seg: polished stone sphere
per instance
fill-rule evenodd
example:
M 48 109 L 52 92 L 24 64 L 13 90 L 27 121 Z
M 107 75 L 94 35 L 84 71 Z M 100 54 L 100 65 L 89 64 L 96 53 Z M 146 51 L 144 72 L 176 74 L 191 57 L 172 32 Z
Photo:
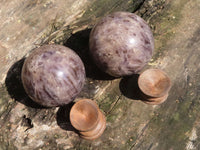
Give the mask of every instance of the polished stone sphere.
M 81 59 L 79 57 L 75 52 L 68 48 L 60 45 L 44 45 L 34 50 L 26 59 L 23 66 L 22 70 L 22 74 L 21 76 L 23 85 L 26 92 L 30 97 L 34 101 L 44 106 L 49 107 L 60 106 L 68 103 L 74 100 L 74 99 L 79 93 L 84 86 L 85 78 L 85 69 Z
M 154 42 L 153 35 L 150 28 L 144 20 L 140 17 L 132 13 L 126 12 L 117 12 L 110 14 L 103 18 L 95 25 L 90 34 L 89 44 L 90 48 L 90 54 L 94 61 L 100 69 L 113 76 L 117 77 L 131 75 L 139 72 L 148 62 L 152 57 L 154 46 Z

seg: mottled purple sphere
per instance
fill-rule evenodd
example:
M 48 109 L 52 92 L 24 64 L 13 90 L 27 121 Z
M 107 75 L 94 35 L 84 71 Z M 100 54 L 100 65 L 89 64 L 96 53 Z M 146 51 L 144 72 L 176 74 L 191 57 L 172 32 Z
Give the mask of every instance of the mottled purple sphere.
M 144 20 L 140 17 L 132 13 L 126 12 L 115 12 L 101 19 L 91 31 L 89 44 L 90 46 L 90 52 L 92 57 L 94 61 L 100 69 L 111 75 L 116 77 L 125 76 L 137 73 L 145 66 L 152 57 L 154 46 L 154 42 L 153 35 L 150 28 Z
M 44 45 L 34 50 L 26 60 L 23 66 L 22 73 L 22 82 L 26 92 L 34 101 L 44 106 L 49 107 L 60 106 L 68 103 L 74 100 L 74 99 L 79 93 L 83 87 L 85 80 L 85 69 L 82 61 L 77 54 L 70 49 L 66 47 L 59 45 Z

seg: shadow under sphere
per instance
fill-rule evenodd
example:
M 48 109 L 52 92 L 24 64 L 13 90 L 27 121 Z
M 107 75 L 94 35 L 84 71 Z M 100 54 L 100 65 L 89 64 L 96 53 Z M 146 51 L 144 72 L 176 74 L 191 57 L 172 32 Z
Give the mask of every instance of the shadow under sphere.
M 63 129 L 69 131 L 73 131 L 77 133 L 79 132 L 71 125 L 70 118 L 70 113 L 72 106 L 76 103 L 72 102 L 59 108 L 56 115 L 56 118 L 58 126 Z
M 128 98 L 135 100 L 141 100 L 141 92 L 139 88 L 138 83 L 139 74 L 134 74 L 134 75 L 122 78 L 119 85 L 120 90 L 122 94 Z
M 79 55 L 83 62 L 86 70 L 86 76 L 89 78 L 96 80 L 111 80 L 115 78 L 107 74 L 98 68 L 95 64 L 90 56 L 89 51 L 89 38 L 91 30 L 92 29 L 87 29 L 78 32 L 72 35 L 71 36 L 65 43 L 64 45 L 70 48 L 76 52 Z

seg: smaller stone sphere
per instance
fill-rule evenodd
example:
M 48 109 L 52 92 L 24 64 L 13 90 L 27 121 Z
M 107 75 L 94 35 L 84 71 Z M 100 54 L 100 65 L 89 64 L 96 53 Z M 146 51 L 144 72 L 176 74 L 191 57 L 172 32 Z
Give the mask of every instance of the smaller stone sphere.
M 143 68 L 148 62 L 152 57 L 154 46 L 154 40 L 153 35 L 150 28 L 146 22 L 140 17 L 132 13 L 126 12 L 117 12 L 110 14 L 100 20 L 91 31 L 89 42 L 91 56 L 98 67 L 105 72 L 113 76 L 117 77 L 131 75 L 137 73 L 143 69 Z
M 44 106 L 49 107 L 59 106 L 67 104 L 74 100 L 74 99 L 80 92 L 84 85 L 85 79 L 85 69 L 81 59 L 75 52 L 68 48 L 60 45 L 55 45 L 45 45 L 38 48 L 33 51 L 26 59 L 23 66 L 21 76 L 23 85 L 26 92 L 32 100 Z

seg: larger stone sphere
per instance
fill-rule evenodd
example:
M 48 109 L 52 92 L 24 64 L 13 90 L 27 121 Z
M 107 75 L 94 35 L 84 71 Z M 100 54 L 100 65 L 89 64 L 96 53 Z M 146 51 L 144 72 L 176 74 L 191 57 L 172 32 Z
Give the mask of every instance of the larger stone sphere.
M 101 19 L 95 26 L 91 31 L 89 43 L 90 47 L 90 52 L 92 57 L 94 61 L 100 69 L 111 75 L 116 77 L 125 76 L 137 73 L 143 68 L 152 57 L 154 46 L 154 42 L 153 35 L 150 28 L 144 20 L 140 17 L 132 13 L 126 12 L 115 12 Z
M 22 69 L 22 82 L 26 92 L 34 101 L 42 105 L 47 107 L 60 106 L 68 103 L 74 100 L 74 99 L 79 93 L 83 87 L 85 80 L 85 69 L 83 64 L 81 60 L 77 54 L 70 49 L 66 47 L 59 45 L 45 45 L 36 49 L 32 52 L 28 58 L 26 58 L 25 62 Z

